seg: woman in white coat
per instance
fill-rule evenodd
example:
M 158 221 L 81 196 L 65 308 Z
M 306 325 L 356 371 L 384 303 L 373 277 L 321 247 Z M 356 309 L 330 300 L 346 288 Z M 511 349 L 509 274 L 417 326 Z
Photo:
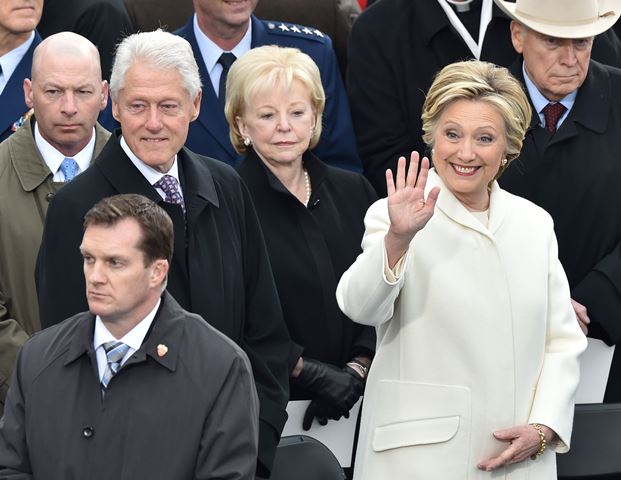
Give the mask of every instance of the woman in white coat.
M 522 87 L 505 69 L 485 62 L 470 61 L 449 65 L 439 73 L 429 91 L 423 110 L 424 140 L 432 149 L 433 169 L 429 170 L 429 161 L 424 157 L 417 177 L 419 155 L 413 152 L 408 173 L 401 157 L 395 179 L 389 169 L 386 173 L 388 197 L 373 204 L 366 215 L 363 251 L 341 280 L 337 290 L 338 305 L 353 321 L 377 327 L 378 344 L 375 359 L 368 376 L 354 478 L 360 480 L 556 479 L 555 454 L 568 451 L 571 433 L 575 390 L 579 379 L 578 357 L 587 345 L 572 308 L 567 280 L 557 257 L 557 245 L 551 218 L 544 210 L 527 201 L 501 190 L 495 181 L 510 161 L 517 157 L 532 113 Z

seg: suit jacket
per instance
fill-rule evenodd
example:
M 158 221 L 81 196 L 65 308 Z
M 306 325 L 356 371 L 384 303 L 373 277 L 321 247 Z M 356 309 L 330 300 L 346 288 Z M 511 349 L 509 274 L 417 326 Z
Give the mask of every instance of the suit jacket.
M 124 5 L 123 0 L 45 0 L 41 20 L 37 28 L 44 38 L 53 34 L 64 31 L 71 31 L 79 34 L 90 40 L 99 49 L 103 79 L 109 80 L 116 47 L 124 37 L 134 33 L 132 24 Z
M 372 358 L 375 348 L 375 334 L 373 329 L 355 324 L 340 311 L 336 302 L 335 292 L 338 280 L 360 252 L 360 243 L 364 229 L 363 220 L 367 208 L 376 198 L 375 192 L 362 175 L 325 165 L 309 151 L 304 154 L 304 164 L 309 174 L 312 190 L 308 208 L 298 201 L 261 161 L 253 149 L 237 169 L 251 193 L 263 230 L 285 320 L 294 345 L 291 350 L 290 365 L 292 370 L 300 354 L 341 367 L 359 353 Z M 291 390 L 291 399 L 310 398 L 307 392 Z
M 355 171 L 361 171 L 347 98 L 330 38 L 317 30 L 289 24 L 261 20 L 253 16 L 251 20 L 252 24 L 252 47 L 275 44 L 284 47 L 294 47 L 309 55 L 318 65 L 326 98 L 326 105 L 323 117 L 323 131 L 321 139 L 314 152 L 328 164 Z M 192 46 L 203 83 L 203 91 L 200 114 L 197 120 L 191 123 L 186 146 L 194 151 L 218 159 L 232 165 L 239 163 L 242 157 L 236 153 L 229 139 L 229 127 L 218 99 L 211 83 L 194 34 L 192 17 L 187 24 L 176 33 L 188 40 Z
M 40 329 L 38 305 L 34 277 L 36 258 L 40 243 L 45 217 L 50 200 L 65 183 L 52 181 L 53 176 L 40 154 L 35 142 L 33 133 L 34 117 L 0 145 L 0 416 L 17 352 L 29 336 Z M 95 129 L 96 139 L 94 157 L 98 155 L 109 136 L 109 132 L 96 124 Z
M 94 316 L 86 311 L 60 324 L 36 334 L 25 344 L 20 354 L 4 417 L 0 421 L 0 478 L 62 480 L 155 479 L 188 480 L 221 478 L 247 480 L 254 478 L 257 447 L 259 407 L 249 362 L 242 350 L 200 318 L 182 309 L 169 294 L 165 293 L 154 322 L 141 347 L 132 355 L 111 380 L 102 398 L 96 356 L 93 345 Z M 161 344 L 169 347 L 166 356 L 157 355 L 157 346 Z
M 436 0 L 383 0 L 363 12 L 353 27 L 349 47 L 348 92 L 359 151 L 365 174 L 381 196 L 386 194 L 385 172 L 387 168 L 396 168 L 397 159 L 402 155 L 408 158 L 411 151 L 426 152 L 426 147 L 422 139 L 422 123 L 420 118 L 425 97 L 436 72 L 450 63 L 471 58 L 472 54 L 460 36 L 451 25 L 444 11 Z M 494 5 L 490 24 L 487 29 L 480 59 L 508 67 L 514 62 L 517 56 L 510 40 L 510 20 Z M 607 64 L 621 66 L 621 44 L 612 30 L 597 37 L 593 49 L 593 57 Z
M 30 109 L 25 103 L 24 97 L 23 84 L 24 78 L 31 78 L 31 68 L 33 52 L 36 47 L 41 41 L 39 34 L 35 30 L 35 37 L 31 45 L 12 74 L 0 96 L 0 142 L 4 141 L 11 134 L 24 123 L 24 118 Z
M 621 173 L 619 135 L 621 128 L 621 101 L 616 93 L 621 89 L 621 70 L 591 61 L 585 82 L 578 91 L 574 106 L 552 138 L 539 124 L 539 117 L 535 112 L 531 127 L 526 136 L 520 157 L 510 165 L 499 182 L 508 190 L 529 199 L 547 210 L 553 218 L 559 243 L 559 256 L 567 274 L 572 291 L 572 298 L 586 306 L 591 320 L 590 335 L 612 344 L 621 341 L 621 227 Z M 621 351 L 615 353 L 605 398 L 607 402 L 621 402 Z M 523 81 L 521 64 L 520 60 L 511 68 L 516 77 Z
M 551 427 L 561 441 L 548 447 L 560 452 L 568 451 L 571 436 L 574 398 L 579 378 L 578 356 L 587 345 L 571 306 L 567 281 L 559 261 L 552 220 L 545 211 L 525 200 L 505 192 L 494 183 L 491 194 L 488 228 L 483 225 L 455 198 L 432 169 L 425 190 L 441 186 L 434 216 L 412 241 L 396 279 L 388 277 L 383 239 L 390 225 L 386 199 L 376 202 L 367 212 L 362 254 L 343 276 L 337 288 L 338 304 L 352 320 L 377 327 L 378 347 L 367 381 L 354 479 L 490 479 L 490 474 L 477 469 L 477 461 L 498 455 L 508 445 L 493 438 L 492 431 L 537 422 Z M 497 476 L 509 480 L 556 480 L 556 456 L 548 452 L 534 462 L 529 460 L 506 467 Z
M 171 215 L 175 230 L 174 254 L 168 278 L 168 290 L 184 308 L 200 315 L 209 323 L 241 346 L 250 358 L 261 405 L 259 455 L 260 469 L 269 469 L 286 416 L 285 409 L 288 396 L 288 371 L 286 361 L 289 343 L 260 226 L 250 197 L 240 178 L 229 166 L 209 158 L 199 156 L 184 148 L 177 155 L 187 213 L 185 220 L 180 206 L 166 203 L 127 157 L 120 146 L 117 132 L 111 138 L 93 166 L 58 192 L 49 207 L 38 262 L 38 287 L 42 327 L 46 327 L 87 308 L 79 247 L 82 237 L 82 222 L 85 214 L 99 199 L 119 193 L 139 193 L 157 202 Z

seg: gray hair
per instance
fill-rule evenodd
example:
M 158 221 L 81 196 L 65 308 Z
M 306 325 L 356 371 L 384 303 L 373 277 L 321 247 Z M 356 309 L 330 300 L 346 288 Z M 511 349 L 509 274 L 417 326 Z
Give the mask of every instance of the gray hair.
M 116 100 L 120 91 L 124 86 L 126 74 L 134 63 L 143 62 L 153 67 L 164 70 L 174 70 L 180 74 L 184 86 L 193 101 L 197 96 L 201 87 L 201 83 L 198 66 L 194 57 L 191 45 L 182 37 L 158 29 L 154 31 L 137 33 L 124 38 L 117 48 L 109 84 L 111 99 Z

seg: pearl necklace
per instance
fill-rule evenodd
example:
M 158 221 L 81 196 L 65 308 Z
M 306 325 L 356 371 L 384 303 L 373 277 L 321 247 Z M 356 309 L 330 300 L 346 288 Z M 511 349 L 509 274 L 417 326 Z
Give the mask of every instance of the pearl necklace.
M 307 171 L 304 167 L 303 170 L 306 195 L 304 203 L 307 206 L 309 202 L 311 195 L 312 189 L 311 191 L 311 186 L 309 176 Z

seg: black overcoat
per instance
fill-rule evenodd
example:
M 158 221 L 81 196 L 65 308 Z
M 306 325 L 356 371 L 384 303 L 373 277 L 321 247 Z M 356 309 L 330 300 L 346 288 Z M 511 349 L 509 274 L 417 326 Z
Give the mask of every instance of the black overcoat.
M 380 195 L 386 195 L 385 170 L 390 167 L 394 169 L 399 156 L 404 155 L 408 158 L 412 149 L 423 153 L 426 148 L 422 139 L 422 123 L 420 119 L 425 96 L 437 71 L 450 63 L 473 58 L 472 54 L 460 36 L 451 25 L 444 11 L 436 0 L 383 0 L 363 12 L 354 24 L 348 48 L 349 56 L 347 87 L 358 146 L 365 174 Z M 487 29 L 480 59 L 508 67 L 514 62 L 517 56 L 510 39 L 510 19 L 494 5 L 490 24 Z M 621 66 L 621 42 L 612 30 L 597 37 L 593 49 L 593 58 L 610 65 Z
M 376 196 L 370 184 L 362 175 L 326 165 L 308 151 L 302 157 L 312 185 L 312 194 L 307 208 L 291 193 L 251 150 L 245 160 L 238 168 L 238 172 L 247 185 L 256 207 L 264 235 L 289 334 L 295 343 L 291 350 L 290 365 L 292 369 L 300 354 L 341 367 L 358 354 L 372 357 L 375 350 L 375 333 L 373 328 L 355 324 L 340 311 L 336 301 L 336 287 L 341 276 L 361 251 L 361 242 L 364 231 L 364 215 Z M 306 396 L 303 392 L 291 390 L 291 399 L 297 399 Z
M 519 158 L 513 162 L 499 180 L 502 187 L 511 192 L 524 197 L 546 209 L 553 218 L 559 246 L 559 257 L 569 279 L 572 298 L 586 306 L 592 323 L 590 329 L 592 336 L 603 339 L 609 343 L 618 343 L 621 339 L 621 145 L 619 140 L 621 129 L 621 70 L 591 61 L 586 79 L 579 90 L 573 107 L 553 137 L 540 125 L 539 116 L 535 112 Z M 621 350 L 617 348 L 606 393 L 606 401 L 621 401 Z M 515 76 L 523 81 L 521 58 L 511 69 Z
M 146 479 L 191 480 L 220 478 L 250 480 L 254 478 L 258 433 L 258 402 L 247 357 L 240 348 L 197 316 L 184 311 L 169 294 L 164 294 L 156 317 L 142 345 L 127 361 L 109 383 L 106 394 L 102 397 L 93 338 L 95 317 L 86 311 L 30 337 L 20 352 L 4 416 L 0 422 L 0 478 L 60 480 L 127 480 Z M 168 347 L 167 355 L 160 356 L 157 351 L 160 344 Z
M 47 327 L 87 308 L 81 257 L 79 252 L 84 214 L 100 199 L 120 193 L 139 193 L 157 202 L 172 216 L 175 232 L 175 249 L 168 280 L 168 290 L 185 309 L 199 315 L 242 347 L 250 359 L 261 404 L 261 434 L 259 462 L 269 469 L 286 416 L 285 408 L 288 396 L 288 372 L 286 360 L 290 341 L 284 323 L 274 282 L 258 219 L 246 187 L 232 168 L 218 161 L 197 155 L 184 148 L 178 154 L 179 171 L 187 213 L 185 225 L 180 206 L 166 203 L 128 158 L 120 146 L 117 130 L 93 165 L 59 192 L 49 206 L 38 262 L 37 282 L 42 327 Z

